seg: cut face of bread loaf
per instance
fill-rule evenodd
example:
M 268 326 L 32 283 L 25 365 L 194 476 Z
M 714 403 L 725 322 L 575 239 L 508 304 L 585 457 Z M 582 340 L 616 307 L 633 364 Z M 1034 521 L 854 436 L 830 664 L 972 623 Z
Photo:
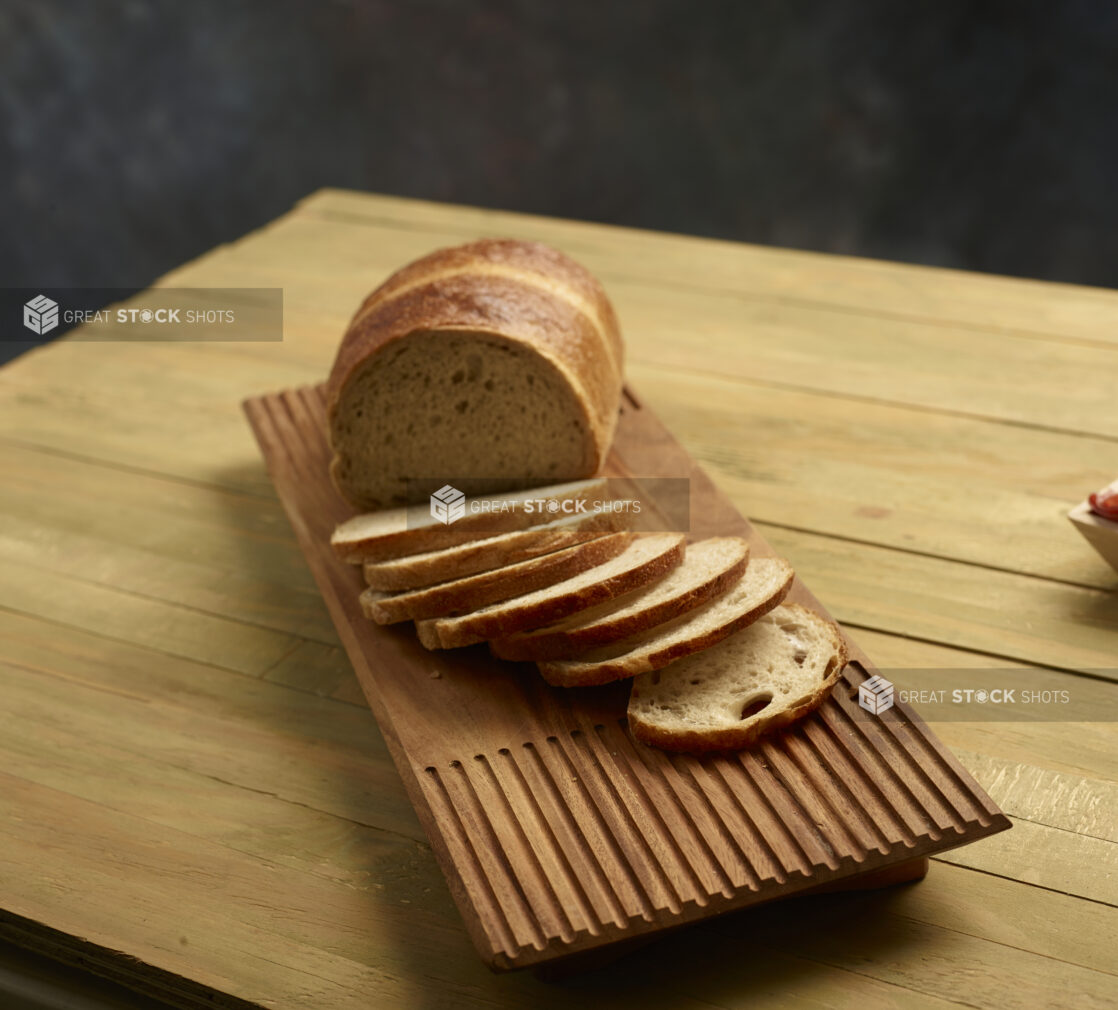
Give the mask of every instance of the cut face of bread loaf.
M 500 658 L 523 661 L 569 658 L 587 650 L 603 646 L 665 622 L 711 600 L 740 580 L 748 562 L 749 544 L 739 537 L 719 537 L 688 545 L 682 563 L 663 579 L 626 595 L 580 612 L 555 625 L 491 642 L 491 651 Z
M 683 534 L 660 533 L 636 535 L 623 552 L 614 558 L 555 585 L 456 617 L 419 621 L 416 626 L 421 643 L 428 648 L 455 648 L 510 634 L 528 628 L 543 625 L 577 611 L 630 591 L 664 576 L 682 561 L 685 541 Z
M 358 507 L 372 510 L 418 502 L 414 479 L 471 477 L 476 491 L 504 490 L 592 476 L 603 462 L 615 429 L 622 377 L 622 348 L 615 315 L 598 281 L 563 254 L 538 244 L 508 240 L 486 240 L 434 253 L 401 270 L 370 295 L 352 321 L 342 341 L 327 388 L 333 480 L 344 497 Z
M 359 598 L 366 616 L 381 624 L 446 616 L 469 611 L 553 585 L 605 562 L 621 553 L 633 537 L 629 532 L 597 537 L 593 540 L 511 565 L 409 592 L 389 593 L 368 589 Z
M 363 565 L 366 582 L 371 588 L 395 591 L 425 587 L 511 564 L 590 540 L 603 534 L 622 531 L 627 521 L 623 514 L 602 512 L 570 516 L 542 525 L 469 542 L 452 547 L 379 562 L 368 561 Z
M 636 740 L 664 749 L 693 752 L 738 749 L 755 744 L 762 736 L 809 713 L 826 698 L 846 663 L 845 645 L 838 627 L 801 606 L 789 603 L 703 652 L 680 660 L 661 670 L 645 674 L 635 681 L 628 708 L 629 726 Z
M 788 563 L 778 558 L 752 559 L 739 582 L 713 601 L 662 624 L 601 649 L 596 649 L 569 660 L 542 661 L 538 665 L 541 673 L 551 685 L 568 687 L 598 685 L 659 669 L 680 658 L 706 649 L 756 620 L 780 603 L 790 588 L 794 573 Z
M 605 494 L 606 482 L 600 479 L 537 487 L 526 490 L 486 496 L 484 502 L 468 498 L 463 504 L 464 514 L 449 526 L 432 517 L 429 501 L 416 506 L 396 508 L 361 514 L 339 524 L 331 538 L 331 545 L 338 556 L 351 563 L 386 560 L 490 537 L 500 533 L 542 524 L 557 516 L 535 504 L 535 500 L 560 506 Z M 474 507 L 482 504 L 489 506 L 484 510 Z

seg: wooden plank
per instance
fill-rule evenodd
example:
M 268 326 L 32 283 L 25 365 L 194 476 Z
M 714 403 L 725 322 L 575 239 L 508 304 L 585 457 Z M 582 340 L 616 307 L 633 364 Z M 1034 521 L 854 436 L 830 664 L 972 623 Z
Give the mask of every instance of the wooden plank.
M 259 718 L 238 721 L 244 740 L 219 748 L 219 732 L 228 733 L 234 720 L 200 707 L 165 706 L 144 696 L 130 696 L 58 677 L 52 683 L 43 674 L 0 663 L 0 671 L 10 711 L 19 713 L 23 723 L 14 725 L 0 749 L 6 770 L 42 787 L 82 798 L 102 808 L 219 844 L 263 862 L 279 864 L 347 886 L 370 887 L 370 880 L 390 881 L 389 870 L 409 861 L 423 832 L 405 803 L 378 805 L 390 791 L 374 794 L 358 773 L 357 754 L 327 737 L 316 752 L 311 735 L 294 735 Z M 258 693 L 271 701 L 283 689 Z M 146 705 L 147 721 L 134 710 Z M 268 739 L 270 751 L 259 744 L 261 735 Z M 80 763 L 69 760 L 73 752 L 83 755 Z
M 760 295 L 663 283 L 646 273 L 636 276 L 617 266 L 631 261 L 620 249 L 609 247 L 594 256 L 573 245 L 559 245 L 598 273 L 619 313 L 630 361 L 693 369 L 705 367 L 711 375 L 727 375 L 865 398 L 1118 438 L 1118 423 L 1107 416 L 1118 349 L 1109 335 L 1103 343 L 1022 337 L 1004 326 L 989 328 L 879 315 L 869 310 L 773 300 Z M 222 251 L 211 260 L 176 275 L 180 282 L 201 283 L 211 271 L 244 283 L 265 283 L 288 274 L 296 263 L 303 287 L 292 293 L 294 302 L 339 314 L 330 324 L 331 346 L 339 339 L 338 320 L 352 313 L 365 295 L 400 264 L 461 238 L 453 233 L 414 233 L 394 227 L 339 228 L 336 221 L 294 215 L 276 224 L 261 243 L 248 242 Z M 698 266 L 675 251 L 674 275 L 699 278 Z M 805 287 L 816 279 L 803 277 Z
M 1113 659 L 1118 653 L 1118 598 L 1111 593 L 978 567 L 757 523 L 766 537 L 831 604 L 836 616 L 846 625 L 907 635 L 1015 660 L 1071 670 L 1089 670 L 1111 679 L 1118 679 Z
M 883 894 L 852 897 L 852 905 L 876 906 L 891 913 L 1062 961 L 1110 973 L 1118 972 L 1118 962 L 1112 941 L 1116 913 L 1111 907 L 1034 887 L 986 873 L 973 872 L 937 857 L 925 882 Z
M 90 779 L 79 795 L 115 793 L 124 799 L 144 797 L 137 780 L 158 770 L 201 787 L 158 795 L 159 773 L 152 780 L 151 802 L 179 807 L 180 829 L 187 830 L 197 805 L 188 799 L 216 784 L 239 788 L 252 803 L 256 794 L 419 840 L 423 837 L 377 728 L 366 710 L 191 660 L 172 657 L 145 647 L 102 639 L 95 635 L 0 611 L 0 629 L 5 641 L 4 682 L 11 694 L 8 711 L 26 724 L 6 737 L 10 755 L 24 740 L 23 760 L 68 773 L 72 782 Z M 75 737 L 68 748 L 34 747 L 41 724 L 43 733 Z M 76 769 L 68 758 L 74 752 L 86 754 L 86 767 Z M 153 768 L 132 768 L 149 761 Z
M 233 429 L 227 409 L 208 411 L 198 409 L 178 414 L 150 402 L 141 409 L 132 409 L 106 392 L 98 403 L 57 388 L 17 387 L 0 379 L 0 424 L 5 434 L 2 441 L 15 446 L 42 448 L 60 456 L 108 464 L 125 471 L 177 476 L 198 483 L 264 497 L 273 497 L 265 475 L 250 459 L 250 444 Z
M 200 612 L 329 644 L 337 641 L 322 600 L 311 587 L 262 578 L 251 563 L 253 555 L 244 549 L 228 556 L 220 567 L 162 557 L 156 553 L 107 542 L 34 520 L 8 517 L 0 536 L 0 561 L 19 563 L 27 570 L 41 571 L 79 583 L 106 587 L 144 598 L 170 603 Z M 89 508 L 80 508 L 67 525 L 78 526 Z M 149 513 L 148 521 L 164 522 Z
M 1118 847 L 1112 842 L 1089 835 L 1055 829 L 1013 816 L 1014 830 L 1004 835 L 1013 840 L 997 844 L 994 839 L 982 840 L 991 844 L 969 846 L 941 855 L 940 860 L 1003 876 L 1058 892 L 1118 907 Z
M 210 408 L 218 411 L 218 416 L 230 420 L 237 415 L 228 411 L 244 387 L 245 379 L 255 374 L 260 385 L 304 380 L 308 367 L 306 361 L 289 357 L 290 350 L 298 347 L 298 342 L 286 340 L 274 342 L 176 341 L 162 343 L 155 341 L 82 341 L 80 328 L 50 347 L 50 353 L 33 353 L 14 360 L 0 374 L 0 388 L 33 399 L 36 390 L 53 387 L 78 405 L 118 403 L 147 412 L 160 405 L 171 408 Z M 328 365 L 333 348 L 323 342 L 323 358 L 314 371 L 319 377 Z M 240 367 L 213 369 L 214 357 L 240 363 Z M 153 400 L 151 383 L 159 385 L 161 395 Z M 105 386 L 110 380 L 119 386 Z
M 251 675 L 260 675 L 291 650 L 298 641 L 292 635 L 257 627 L 120 590 L 107 585 L 80 582 L 34 567 L 10 561 L 0 566 L 0 608 L 71 626 L 109 638 L 148 646 L 170 655 L 195 659 Z
M 1110 440 L 1012 426 L 889 404 L 852 402 L 848 399 L 713 377 L 675 368 L 630 364 L 628 371 L 647 403 L 653 403 L 671 430 L 754 520 L 1106 589 L 1118 586 L 1117 574 L 1087 546 L 1065 517 L 1067 510 L 1089 490 L 1109 482 L 1116 453 Z
M 948 325 L 1054 336 L 1103 343 L 1118 342 L 1112 323 L 1118 310 L 1118 294 L 1102 289 L 791 250 L 662 233 L 352 191 L 323 189 L 301 201 L 296 212 L 336 222 L 351 221 L 401 232 L 455 236 L 461 241 L 488 234 L 550 242 L 585 260 L 590 269 L 604 273 L 626 264 L 630 273 L 659 285 L 681 285 L 839 306 L 865 314 L 932 320 Z
M 1060 772 L 1026 763 L 965 751 L 956 755 L 1014 822 L 1014 842 L 1005 844 L 977 844 L 937 856 L 941 861 L 969 867 L 1118 908 L 1118 783 Z
M 29 562 L 41 558 L 45 564 L 51 552 L 77 550 L 81 543 L 101 553 L 88 555 L 93 566 L 106 565 L 119 556 L 142 555 L 156 571 L 164 564 L 188 564 L 229 574 L 250 574 L 291 588 L 293 598 L 315 586 L 277 499 L 251 496 L 168 476 L 133 471 L 0 441 L 0 467 L 6 475 L 0 503 L 6 522 L 0 533 L 0 547 Z M 89 579 L 90 568 L 75 563 L 70 570 Z
M 1118 844 L 1118 782 L 1110 781 L 1053 770 L 1022 762 L 1010 761 L 986 754 L 964 751 L 956 755 L 1006 812 L 1024 820 Z
M 172 831 L 0 773 L 0 808 L 7 823 L 17 825 L 0 856 L 8 876 L 14 868 L 39 861 L 44 851 L 67 855 L 52 861 L 50 877 L 20 874 L 19 892 L 8 895 L 8 907 L 24 917 L 45 916 L 66 931 L 102 946 L 144 951 L 146 963 L 239 998 L 268 1005 L 281 993 L 284 1005 L 299 1007 L 368 1007 L 370 991 L 389 1005 L 410 1005 L 442 995 L 449 1005 L 477 1006 L 467 992 L 450 993 L 440 979 L 416 969 L 437 954 L 444 965 L 454 949 L 454 933 L 398 892 L 395 901 L 370 901 L 364 888 L 342 887 L 310 874 L 283 873 L 282 895 L 277 892 L 277 865 L 247 858 L 226 847 L 186 838 Z M 65 842 L 76 815 L 83 826 L 81 845 Z M 332 950 L 315 941 L 325 921 L 335 944 Z M 509 1000 L 511 1006 L 531 1006 L 523 997 Z M 174 887 L 174 903 L 168 903 L 168 887 Z M 122 921 L 120 907 L 132 911 Z

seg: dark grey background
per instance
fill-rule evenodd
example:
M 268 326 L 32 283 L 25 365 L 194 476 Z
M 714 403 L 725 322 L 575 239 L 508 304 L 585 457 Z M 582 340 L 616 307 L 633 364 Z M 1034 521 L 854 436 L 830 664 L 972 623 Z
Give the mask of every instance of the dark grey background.
M 0 0 L 0 284 L 142 286 L 169 268 L 273 218 L 316 187 L 332 185 L 782 245 L 1109 286 L 1118 285 L 1118 5 L 1108 0 L 1020 0 L 684 2 L 680 0 L 493 2 L 356 2 L 99 0 Z

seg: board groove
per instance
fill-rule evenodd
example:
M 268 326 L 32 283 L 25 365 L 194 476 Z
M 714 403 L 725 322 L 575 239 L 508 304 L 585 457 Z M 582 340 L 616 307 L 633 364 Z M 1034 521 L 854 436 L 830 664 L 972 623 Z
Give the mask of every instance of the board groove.
M 839 684 L 821 710 L 754 750 L 714 757 L 671 755 L 633 742 L 623 718 L 628 684 L 566 691 L 546 686 L 530 665 L 494 661 L 482 647 L 428 654 L 405 627 L 377 627 L 360 614 L 360 571 L 336 561 L 327 543 L 334 524 L 350 512 L 330 486 L 322 389 L 309 387 L 251 399 L 244 405 L 269 471 L 481 957 L 498 970 L 539 964 L 735 909 L 876 871 L 1003 830 L 1010 822 L 911 709 L 899 704 L 871 722 L 857 716 L 857 685 L 874 671 L 856 645 Z M 740 533 L 751 540 L 754 557 L 773 553 L 637 397 L 628 391 L 607 471 L 619 475 L 690 477 L 693 536 Z M 826 613 L 798 579 L 790 598 Z

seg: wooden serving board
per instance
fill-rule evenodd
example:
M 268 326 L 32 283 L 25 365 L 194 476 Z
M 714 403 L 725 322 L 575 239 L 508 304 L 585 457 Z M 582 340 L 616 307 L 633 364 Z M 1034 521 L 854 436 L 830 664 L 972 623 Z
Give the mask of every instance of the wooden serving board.
M 901 703 L 873 721 L 857 717 L 857 685 L 873 672 L 867 657 L 851 642 L 851 660 L 832 696 L 819 711 L 754 751 L 702 758 L 667 754 L 632 742 L 625 724 L 628 683 L 573 691 L 546 686 L 532 665 L 496 661 L 483 647 L 432 653 L 420 647 L 410 624 L 382 628 L 364 619 L 357 600 L 363 585 L 359 568 L 337 562 L 327 542 L 336 523 L 352 513 L 329 484 L 323 391 L 309 387 L 247 400 L 244 406 L 281 499 L 470 933 L 483 959 L 496 970 L 542 965 L 739 908 L 813 889 L 907 874 L 931 854 L 1005 830 L 1011 823 L 909 707 Z M 649 410 L 627 389 L 607 474 L 691 478 L 691 536 L 743 534 L 757 557 L 774 553 Z M 798 580 L 789 598 L 826 612 Z

